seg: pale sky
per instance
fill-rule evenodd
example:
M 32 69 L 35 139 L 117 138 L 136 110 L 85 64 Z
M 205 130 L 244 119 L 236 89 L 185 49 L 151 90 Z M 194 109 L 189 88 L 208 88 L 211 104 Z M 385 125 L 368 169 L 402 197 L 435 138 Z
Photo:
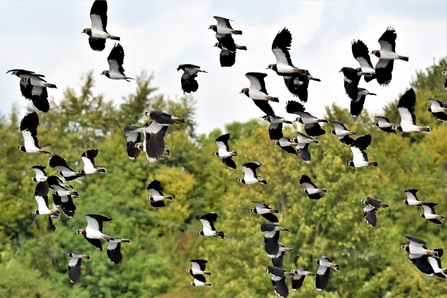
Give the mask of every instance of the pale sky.
M 159 88 L 157 93 L 174 98 L 182 96 L 180 84 L 181 71 L 177 72 L 177 65 L 186 63 L 197 64 L 209 73 L 199 73 L 199 90 L 193 94 L 197 101 L 196 120 L 199 133 L 206 133 L 234 121 L 245 122 L 253 118 L 260 118 L 263 114 L 248 97 L 238 92 L 249 85 L 245 72 L 267 72 L 266 87 L 270 95 L 278 97 L 280 102 L 271 104 L 276 114 L 291 119 L 296 118 L 285 111 L 286 102 L 294 98 L 285 86 L 282 77 L 265 68 L 276 60 L 271 50 L 272 41 L 278 32 L 286 26 L 292 34 L 291 58 L 295 66 L 309 70 L 313 76 L 320 78 L 322 82 L 310 82 L 307 111 L 318 117 L 324 116 L 324 107 L 334 102 L 349 109 L 349 99 L 343 89 L 343 74 L 338 72 L 344 66 L 359 67 L 352 55 L 351 40 L 360 38 L 371 50 L 380 48 L 377 41 L 389 25 L 397 31 L 396 52 L 410 58 L 409 62 L 395 61 L 392 83 L 386 87 L 380 86 L 374 81 L 367 84 L 363 80 L 358 84 L 379 96 L 367 97 L 365 107 L 378 115 L 383 105 L 396 98 L 407 89 L 417 70 L 422 70 L 447 55 L 447 1 L 229 1 L 110 1 L 108 3 L 108 33 L 121 37 L 121 43 L 125 52 L 124 67 L 126 75 L 134 77 L 144 71 L 154 75 L 152 86 Z M 95 81 L 94 94 L 100 93 L 119 104 L 123 97 L 135 91 L 136 82 L 114 81 L 99 74 L 108 68 L 107 59 L 115 41 L 108 40 L 103 52 L 91 51 L 87 35 L 80 32 L 91 25 L 89 14 L 93 1 L 0 1 L 1 47 L 0 63 L 4 72 L 13 68 L 22 68 L 44 74 L 48 82 L 56 84 L 59 89 L 48 89 L 49 95 L 60 101 L 66 87 L 78 88 L 81 74 L 93 70 Z M 214 34 L 208 27 L 215 22 L 214 15 L 230 18 L 234 29 L 243 30 L 243 35 L 233 37 L 237 44 L 247 46 L 248 51 L 238 51 L 235 65 L 229 68 L 221 68 L 219 62 L 219 49 L 213 47 L 216 41 Z M 19 78 L 5 74 L 0 82 L 1 98 L 0 112 L 9 115 L 13 103 L 18 103 L 24 115 L 28 101 L 20 95 Z M 371 56 L 374 65 L 378 58 Z

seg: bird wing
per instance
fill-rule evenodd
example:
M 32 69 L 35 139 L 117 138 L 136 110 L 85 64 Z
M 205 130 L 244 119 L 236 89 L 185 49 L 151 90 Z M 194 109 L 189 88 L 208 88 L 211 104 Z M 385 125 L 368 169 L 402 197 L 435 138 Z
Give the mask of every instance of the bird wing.
M 437 203 L 432 203 L 428 204 L 423 204 L 419 206 L 422 207 L 424 211 L 424 214 L 436 214 L 435 210 L 434 210 L 433 206 L 437 205 Z
M 289 51 L 290 45 L 291 47 L 292 36 L 289 30 L 285 28 L 284 28 L 276 35 L 272 44 L 272 50 L 275 56 L 277 64 L 287 64 L 291 66 L 293 65 L 291 59 Z
M 109 221 L 113 219 L 107 216 L 96 214 L 87 214 L 85 217 L 87 221 L 87 228 L 91 229 L 98 230 L 101 232 L 103 231 L 103 221 Z
M 230 150 L 228 145 L 228 141 L 230 137 L 230 134 L 228 133 L 223 135 L 222 135 L 215 140 L 216 145 L 217 145 L 219 150 L 224 150 L 228 151 Z
M 267 94 L 264 78 L 268 75 L 264 73 L 249 72 L 244 75 L 247 77 L 250 82 L 250 89 L 254 89 L 259 90 Z
M 246 176 L 257 177 L 256 173 L 256 169 L 260 167 L 260 163 L 256 162 L 249 162 L 251 163 L 246 163 L 241 166 L 241 167 L 244 172 Z
M 124 70 L 122 66 L 123 65 L 124 57 L 124 51 L 121 45 L 119 44 L 115 44 L 115 45 L 111 51 L 107 59 L 109 66 L 109 71 L 112 72 L 118 72 L 122 74 L 124 73 Z
M 217 16 L 213 16 L 217 21 L 217 25 L 221 27 L 226 27 L 230 29 L 233 29 L 230 23 L 230 19 L 225 18 Z
M 36 185 L 35 192 L 34 196 L 36 201 L 38 205 L 38 209 L 49 209 L 48 206 L 48 196 L 49 186 L 48 182 L 44 181 L 45 182 L 40 182 Z
M 93 4 L 90 11 L 90 16 L 92 25 L 92 29 L 94 29 L 107 32 L 106 30 L 107 24 L 107 11 L 108 7 L 107 5 L 107 1 L 100 0 L 96 0 Z
M 374 69 L 371 62 L 370 57 L 368 50 L 368 48 L 361 40 L 357 40 L 352 42 L 352 48 L 351 46 L 353 56 L 358 62 L 363 70 L 368 69 Z
M 378 41 L 381 47 L 381 51 L 390 51 L 395 52 L 395 41 L 397 37 L 397 35 L 394 29 L 395 28 L 389 27 L 387 29 L 379 39 Z
M 310 178 L 308 176 L 304 175 L 302 175 L 299 182 L 305 187 L 308 188 L 308 187 L 311 188 L 316 188 L 316 186 L 312 183 Z
M 261 109 L 264 113 L 270 116 L 275 116 L 275 113 L 272 108 L 268 102 L 269 101 L 263 100 L 253 100 L 253 101 L 257 107 Z
M 356 139 L 354 142 L 351 146 L 352 147 L 356 147 L 360 149 L 361 150 L 366 150 L 367 148 L 370 144 L 372 140 L 372 138 L 370 134 L 366 134 L 368 135 L 364 135 Z
M 200 218 L 201 224 L 202 222 L 203 230 L 210 230 L 215 231 L 215 228 L 213 223 L 206 219 Z

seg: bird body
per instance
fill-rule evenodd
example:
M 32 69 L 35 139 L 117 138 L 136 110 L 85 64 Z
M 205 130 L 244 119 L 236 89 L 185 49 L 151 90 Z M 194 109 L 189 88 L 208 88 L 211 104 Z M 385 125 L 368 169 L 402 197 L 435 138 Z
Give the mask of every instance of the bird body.
M 225 134 L 220 136 L 221 137 L 216 138 L 215 142 L 218 147 L 218 151 L 213 152 L 213 154 L 218 156 L 224 164 L 231 168 L 235 169 L 236 168 L 236 164 L 235 163 L 232 159 L 233 156 L 237 156 L 238 155 L 237 151 L 230 151 L 229 144 L 228 146 L 228 141 L 230 137 L 229 133 Z
M 107 59 L 109 66 L 109 70 L 104 70 L 101 74 L 101 75 L 105 75 L 107 78 L 117 80 L 124 80 L 128 82 L 133 78 L 129 77 L 124 74 L 123 61 L 124 63 L 124 51 L 122 46 L 118 43 L 119 44 L 115 44 L 110 53 Z
M 260 167 L 262 165 L 258 162 L 250 162 L 243 164 L 241 167 L 245 174 L 243 178 L 238 178 L 238 181 L 244 184 L 253 184 L 260 183 L 265 185 L 267 182 L 265 179 L 258 177 L 256 173 L 256 169 Z
M 252 201 L 252 203 L 254 203 L 256 207 L 255 208 L 251 208 L 250 211 L 251 212 L 258 214 L 262 216 L 266 219 L 271 222 L 276 223 L 278 222 L 278 218 L 272 213 L 279 213 L 279 210 L 270 208 L 267 204 L 260 202 L 256 201 Z
M 401 97 L 398 102 L 398 111 L 401 118 L 400 124 L 396 126 L 396 129 L 406 133 L 413 132 L 423 132 L 430 133 L 430 127 L 426 126 L 420 126 L 416 124 L 415 106 L 416 104 L 416 95 L 413 88 L 408 89 Z
M 362 136 L 353 141 L 354 142 L 350 145 L 350 149 L 353 155 L 353 159 L 346 162 L 346 164 L 352 167 L 358 168 L 368 166 L 378 166 L 378 162 L 373 161 L 369 161 L 367 155 L 365 151 L 371 142 L 372 138 L 371 135 L 367 134 L 367 135 Z
M 157 180 L 152 180 L 147 186 L 147 190 L 149 190 L 152 196 L 148 196 L 146 199 L 150 201 L 152 206 L 156 208 L 165 206 L 164 200 L 168 200 L 172 201 L 175 197 L 171 195 L 164 195 L 162 191 L 162 187 L 160 182 Z
M 195 92 L 197 91 L 199 86 L 197 80 L 195 79 L 197 76 L 199 72 L 207 73 L 207 71 L 201 69 L 200 66 L 195 65 L 191 64 L 182 64 L 178 66 L 177 71 L 181 69 L 183 72 L 181 79 L 181 86 L 184 93 L 188 93 Z
M 89 260 L 91 259 L 89 255 L 86 255 L 79 252 L 71 251 L 67 251 L 69 252 L 65 252 L 65 255 L 71 257 L 71 260 L 69 261 L 68 268 L 68 273 L 70 280 L 70 281 L 73 284 L 80 280 L 81 274 L 81 263 L 82 259 L 86 259 Z
M 215 213 L 208 213 L 200 217 L 200 221 L 201 221 L 203 227 L 201 231 L 200 229 L 197 233 L 203 236 L 211 236 L 223 239 L 225 238 L 224 233 L 225 232 L 220 231 L 216 231 L 215 226 L 214 228 L 214 223 L 217 219 L 217 214 Z

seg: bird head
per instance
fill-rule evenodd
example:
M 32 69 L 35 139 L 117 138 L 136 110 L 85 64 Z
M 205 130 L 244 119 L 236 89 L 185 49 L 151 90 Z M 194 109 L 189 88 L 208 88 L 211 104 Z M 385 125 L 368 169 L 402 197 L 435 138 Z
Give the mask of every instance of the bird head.
M 250 212 L 257 213 L 256 210 L 256 208 L 250 208 Z
M 407 203 L 407 199 L 403 199 L 405 200 L 401 200 L 401 204 L 402 203 L 406 204 Z
M 109 75 L 109 71 L 108 70 L 104 70 L 101 74 L 102 75 L 107 75 L 105 76 Z
M 217 25 L 210 25 L 208 29 L 210 29 L 216 32 L 217 32 Z
M 419 213 L 419 216 L 424 218 L 424 213 Z
M 85 229 L 78 229 L 76 232 L 76 234 L 83 234 L 85 231 Z
M 218 151 L 215 151 L 211 154 L 218 156 Z
M 321 260 L 317 259 L 314 259 L 313 262 L 319 264 L 319 261 Z
M 197 233 L 201 235 L 204 235 L 203 230 L 198 230 Z
M 403 245 L 398 249 L 403 250 L 404 250 L 408 252 L 409 252 L 409 246 L 410 245 L 406 244 L 404 245 Z
M 221 48 L 222 47 L 220 43 L 221 42 L 217 42 L 214 44 L 214 48 L 215 47 Z
M 350 160 L 346 162 L 346 165 L 353 167 L 354 167 L 354 164 L 352 160 Z
M 367 204 L 367 200 L 361 200 L 362 205 L 363 204 Z
M 85 28 L 81 33 L 81 34 L 84 33 L 90 36 L 91 36 L 91 28 Z
M 22 145 L 18 146 L 15 148 L 18 150 L 25 151 L 25 147 Z
M 373 50 L 371 53 L 371 54 L 376 56 L 376 57 L 380 58 L 380 51 L 376 50 Z
M 31 212 L 34 214 L 39 215 L 40 214 L 38 209 L 36 209 Z
M 238 180 L 236 181 L 243 183 L 245 182 L 243 178 L 238 178 Z
M 151 110 L 145 110 L 143 114 L 143 116 L 148 116 L 149 118 L 152 112 Z
M 248 96 L 249 92 L 249 88 L 244 88 L 239 92 L 242 93 Z
M 270 69 L 274 70 L 276 68 L 276 64 L 269 64 L 267 68 L 265 69 Z

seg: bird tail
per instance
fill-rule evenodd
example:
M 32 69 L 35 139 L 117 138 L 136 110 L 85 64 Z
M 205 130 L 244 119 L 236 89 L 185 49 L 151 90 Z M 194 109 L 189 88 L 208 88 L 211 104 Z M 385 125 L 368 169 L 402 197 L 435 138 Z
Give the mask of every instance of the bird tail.
M 107 37 L 113 40 L 117 40 L 120 41 L 120 37 L 112 35 L 109 34 Z
M 40 150 L 39 153 L 46 154 L 52 154 L 50 152 L 42 150 Z
M 124 81 L 125 80 L 128 82 L 130 82 L 130 80 L 134 80 L 134 78 L 128 77 L 124 77 Z
M 128 239 L 121 239 L 121 241 L 119 242 L 124 243 L 129 243 L 132 241 Z
M 318 122 L 327 123 L 329 123 L 329 121 L 325 119 L 317 119 Z
M 45 82 L 45 87 L 50 88 L 56 88 L 57 89 L 56 85 L 54 84 L 50 84 L 52 83 Z
M 163 154 L 163 155 L 168 156 L 172 155 L 171 154 L 171 152 L 170 148 L 165 148 Z
M 44 144 L 39 144 L 40 148 L 44 147 L 48 147 L 52 145 L 49 143 L 42 143 Z
M 217 231 L 215 235 L 215 236 L 220 238 L 223 239 L 225 238 L 224 232 L 222 231 Z
M 423 126 L 419 127 L 419 130 L 423 132 L 430 133 L 431 131 L 430 127 L 426 126 Z
M 183 123 L 184 124 L 185 123 L 185 119 L 176 117 L 172 117 L 172 118 L 175 122 L 176 123 Z
M 238 156 L 238 155 L 237 151 L 233 151 L 229 153 L 231 154 L 229 155 L 234 156 Z
M 384 208 L 388 208 L 389 206 L 389 204 L 381 203 L 380 207 Z
M 260 178 L 257 180 L 262 184 L 266 185 L 267 183 L 268 182 L 264 179 Z
M 445 220 L 445 216 L 441 215 L 437 215 L 437 219 L 440 219 Z
M 439 257 L 439 254 L 437 250 L 426 250 L 426 254 L 429 255 L 433 256 L 437 258 Z
M 409 62 L 407 61 L 409 61 L 409 57 L 403 56 L 398 55 L 398 59 L 405 61 Z
M 315 78 L 311 76 L 311 77 L 308 78 L 311 80 L 317 81 L 320 82 L 322 81 L 318 78 Z
M 237 45 L 236 43 L 235 47 L 236 45 L 236 49 L 241 50 L 245 50 L 246 52 L 247 48 L 246 46 Z
M 100 173 L 107 173 L 106 169 L 104 168 L 100 168 L 96 170 Z
M 72 198 L 80 198 L 79 193 L 76 191 L 71 191 L 70 194 Z
M 321 193 L 326 194 L 328 193 L 327 189 L 324 188 L 320 190 Z
M 312 144 L 319 145 L 319 141 L 317 140 L 311 140 L 310 143 Z
M 205 283 L 204 286 L 211 287 L 212 285 L 212 283 Z
M 231 30 L 231 33 L 237 35 L 242 35 L 242 31 L 240 30 Z
M 279 213 L 279 210 L 277 209 L 271 209 L 270 208 L 269 213 Z
M 82 258 L 89 260 L 92 258 L 88 255 L 82 255 Z
M 168 200 L 172 200 L 170 201 L 174 200 L 174 196 L 172 195 L 168 195 L 170 196 L 164 196 L 164 199 Z
M 204 275 L 208 275 L 211 276 L 213 274 L 209 271 L 204 271 L 202 272 Z
M 377 167 L 379 165 L 378 162 L 370 162 L 369 161 L 368 166 L 373 166 Z
M 278 102 L 279 102 L 279 99 L 277 97 L 267 96 L 267 98 L 269 101 Z
M 340 269 L 339 265 L 337 264 L 331 264 L 331 267 L 336 270 L 339 271 Z

